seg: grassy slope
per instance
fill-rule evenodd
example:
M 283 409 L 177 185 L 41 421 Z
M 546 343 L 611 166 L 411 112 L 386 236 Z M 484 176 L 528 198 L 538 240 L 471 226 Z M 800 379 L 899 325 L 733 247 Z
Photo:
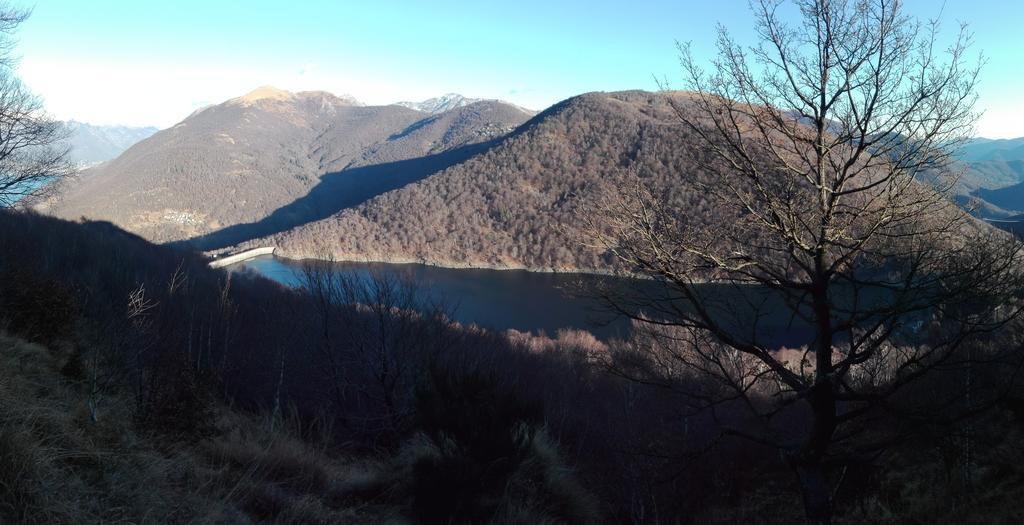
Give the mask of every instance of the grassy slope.
M 329 500 L 345 480 L 366 478 L 366 469 L 329 455 L 322 448 L 296 437 L 282 421 L 272 428 L 269 420 L 245 415 L 221 406 L 216 407 L 215 428 L 211 436 L 199 442 L 179 441 L 140 430 L 132 423 L 131 400 L 121 392 L 105 399 L 103 416 L 95 423 L 90 422 L 83 385 L 61 375 L 61 357 L 44 347 L 0 334 L 0 418 L 0 516 L 11 522 L 64 523 L 106 522 L 159 523 L 243 523 L 272 517 L 277 523 L 315 523 L 349 521 L 375 521 L 382 511 L 371 506 L 327 506 Z
M 354 458 L 336 454 L 326 431 L 304 425 L 297 418 L 249 415 L 219 404 L 213 407 L 214 425 L 202 439 L 188 439 L 151 432 L 133 423 L 130 395 L 114 392 L 105 399 L 103 417 L 95 422 L 90 421 L 84 383 L 68 378 L 62 371 L 66 364 L 59 353 L 0 332 L 0 490 L 0 522 L 35 523 L 369 523 L 430 522 L 412 518 L 420 511 L 413 471 L 425 462 L 438 461 L 446 453 L 421 434 L 412 438 L 393 455 Z M 530 457 L 504 481 L 506 491 L 488 523 L 564 523 L 566 515 L 576 517 L 569 522 L 588 523 L 596 519 L 589 497 L 567 475 L 552 444 L 540 433 L 531 446 Z M 546 486 L 555 491 L 554 499 L 543 494 Z M 568 511 L 558 500 L 573 500 Z

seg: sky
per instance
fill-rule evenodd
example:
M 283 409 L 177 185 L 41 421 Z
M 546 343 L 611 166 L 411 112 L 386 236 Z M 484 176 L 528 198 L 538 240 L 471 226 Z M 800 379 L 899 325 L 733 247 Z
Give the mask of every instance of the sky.
M 699 58 L 709 58 L 714 49 L 716 23 L 721 23 L 742 41 L 752 42 L 752 19 L 745 0 L 626 0 L 408 1 L 247 1 L 181 0 L 172 3 L 131 0 L 36 0 L 33 13 L 18 31 L 19 76 L 41 97 L 54 117 L 100 124 L 169 127 L 204 105 L 219 103 L 267 84 L 290 91 L 319 90 L 351 95 L 368 104 L 386 104 L 404 100 L 421 100 L 453 91 L 470 97 L 502 99 L 537 111 L 583 92 L 658 88 L 655 78 L 681 84 L 675 41 L 691 41 Z M 984 115 L 978 125 L 978 136 L 1004 138 L 1024 136 L 1024 103 L 1019 96 L 1024 84 L 1024 2 L 1000 0 L 906 0 L 907 10 L 923 19 L 941 15 L 945 27 L 951 30 L 962 20 L 975 32 L 975 47 L 988 58 L 978 90 Z

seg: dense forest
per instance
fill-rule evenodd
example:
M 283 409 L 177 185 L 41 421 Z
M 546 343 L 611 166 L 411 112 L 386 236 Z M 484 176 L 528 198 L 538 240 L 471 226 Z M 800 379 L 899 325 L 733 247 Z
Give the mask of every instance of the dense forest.
M 687 95 L 638 92 L 594 93 L 575 97 L 546 110 L 489 150 L 420 182 L 380 196 L 331 217 L 248 245 L 276 245 L 283 256 L 298 258 L 332 256 L 339 259 L 429 262 L 444 265 L 477 265 L 542 269 L 609 269 L 614 260 L 596 249 L 579 245 L 586 215 L 604 194 L 633 187 L 639 181 L 661 188 L 679 211 L 696 221 L 715 220 L 714 210 L 709 210 L 698 188 L 706 175 L 694 167 L 686 145 L 692 142 L 668 102 L 669 97 L 683 98 Z

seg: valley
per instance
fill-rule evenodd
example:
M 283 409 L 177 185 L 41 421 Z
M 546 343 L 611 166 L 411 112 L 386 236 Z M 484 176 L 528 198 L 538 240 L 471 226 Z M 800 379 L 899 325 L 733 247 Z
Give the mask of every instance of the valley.
M 427 263 L 433 266 L 603 273 L 622 270 L 613 257 L 578 242 L 588 216 L 604 195 L 640 180 L 667 189 L 676 207 L 698 221 L 715 215 L 698 192 L 682 190 L 705 183 L 686 151 L 686 135 L 675 118 L 671 99 L 685 100 L 687 95 L 637 92 L 586 94 L 566 100 L 534 116 L 502 102 L 450 97 L 440 106 L 423 105 L 427 112 L 399 105 L 374 107 L 320 92 L 294 94 L 267 87 L 197 112 L 181 123 L 137 145 L 113 162 L 85 172 L 61 197 L 39 207 L 60 217 L 107 220 L 156 242 L 169 242 L 221 255 L 259 246 L 274 246 L 285 258 Z M 1012 141 L 978 141 L 967 144 L 959 155 L 967 171 L 960 176 L 958 203 L 998 226 L 1010 224 L 1024 203 L 1012 185 L 1024 179 Z M 684 186 L 667 175 L 688 177 Z
M 669 101 L 686 95 L 634 92 L 582 95 L 563 102 L 535 116 L 501 103 L 480 101 L 429 116 L 398 106 L 374 108 L 355 106 L 322 94 L 285 94 L 268 88 L 205 110 L 139 144 L 108 165 L 88 171 L 57 200 L 40 208 L 61 217 L 107 220 L 156 242 L 173 242 L 220 254 L 258 246 L 275 246 L 285 257 L 418 262 L 451 267 L 516 268 L 542 271 L 615 271 L 615 259 L 571 239 L 580 237 L 588 211 L 604 195 L 639 178 L 672 191 L 672 199 L 696 219 L 712 215 L 702 208 L 701 196 L 672 182 L 670 174 L 684 174 L 699 181 L 702 172 L 688 168 L 682 134 Z M 321 127 L 315 135 L 289 119 Z M 322 100 L 316 110 L 310 108 L 310 96 Z M 200 153 L 215 146 L 219 154 Z
M 658 5 L 337 3 L 152 5 L 117 1 L 101 10 L 58 1 L 34 8 L 0 4 L 0 523 L 78 523 L 499 525 L 692 524 L 1024 523 L 1024 259 L 1024 140 L 1023 133 L 1011 77 L 1024 75 L 1007 40 L 1012 10 L 950 5 L 933 14 L 922 5 L 880 0 L 751 2 L 747 13 L 699 3 Z M 974 57 L 972 45 L 995 34 L 1001 74 L 985 76 L 988 53 Z M 985 21 L 976 34 L 964 22 L 939 30 L 938 14 Z
M 596 299 L 571 296 L 588 288 L 580 282 L 603 275 L 613 280 L 634 274 L 617 259 L 585 242 L 587 222 L 604 197 L 641 182 L 662 192 L 691 228 L 707 227 L 721 214 L 696 188 L 711 183 L 686 151 L 687 134 L 675 114 L 691 105 L 687 93 L 592 93 L 571 98 L 533 116 L 508 104 L 458 96 L 386 107 L 365 107 L 354 100 L 318 92 L 295 94 L 267 87 L 198 112 L 176 126 L 136 146 L 106 167 L 88 171 L 58 200 L 41 208 L 60 216 L 107 220 L 152 241 L 223 257 L 257 248 L 274 253 L 230 265 L 231 272 L 255 272 L 292 287 L 300 283 L 296 276 L 308 261 L 323 260 L 341 273 L 380 274 L 409 278 L 455 309 L 454 320 L 497 330 L 556 335 L 561 329 L 589 331 L 601 339 L 628 338 L 630 323 Z M 991 197 L 1011 190 L 994 188 L 1009 182 L 980 168 L 1012 155 L 1014 141 L 977 141 L 966 144 L 959 157 L 971 169 L 960 180 L 976 188 L 969 193 L 989 197 L 985 204 L 1003 211 L 1014 199 Z M 800 346 L 809 342 L 792 323 L 777 320 L 772 346 Z M 220 164 L 186 164 L 185 147 L 226 148 Z M 983 215 L 994 226 L 1013 231 L 1018 223 L 1007 213 Z M 298 135 L 314 141 L 291 167 L 284 159 L 302 148 Z M 159 208 L 169 202 L 190 202 L 187 210 Z M 251 150 L 253 144 L 283 144 L 292 139 L 290 146 Z M 152 158 L 166 159 L 166 164 L 152 165 Z M 224 195 L 216 199 L 199 199 L 206 194 Z M 254 167 L 239 172 L 237 166 L 247 163 Z M 286 180 L 292 189 L 277 191 Z

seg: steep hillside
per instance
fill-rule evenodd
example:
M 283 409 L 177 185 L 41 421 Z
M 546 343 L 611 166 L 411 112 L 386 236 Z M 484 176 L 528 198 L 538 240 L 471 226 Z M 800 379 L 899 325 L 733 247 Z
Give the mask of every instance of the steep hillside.
M 0 208 L 0 386 L 0 523 L 37 524 L 134 523 L 486 523 L 491 515 L 519 516 L 510 523 L 600 523 L 609 506 L 597 503 L 576 480 L 546 430 L 546 419 L 564 427 L 555 436 L 588 435 L 575 446 L 574 467 L 593 461 L 595 476 L 604 476 L 611 449 L 596 449 L 585 426 L 568 422 L 590 410 L 577 407 L 585 391 L 591 408 L 600 406 L 592 379 L 574 373 L 567 356 L 583 355 L 582 345 L 524 336 L 508 337 L 458 325 L 426 313 L 411 315 L 410 303 L 389 294 L 383 317 L 369 318 L 364 309 L 338 303 L 323 326 L 332 332 L 323 339 L 312 296 L 242 273 L 229 274 L 209 268 L 201 256 L 146 242 L 107 223 L 76 223 Z M 345 363 L 346 401 L 328 394 L 340 378 L 324 374 L 334 360 Z M 374 364 L 389 360 L 388 391 L 381 396 Z M 625 470 L 607 476 L 611 496 Z M 554 382 L 563 377 L 557 394 L 540 386 Z M 549 391 L 565 401 L 546 402 Z
M 322 217 L 341 209 L 330 205 L 338 198 L 352 200 L 344 190 L 358 182 L 357 202 L 415 179 L 405 170 L 406 178 L 384 177 L 377 171 L 354 174 L 349 170 L 396 163 L 484 141 L 513 129 L 529 116 L 510 106 L 494 103 L 467 106 L 435 117 L 397 106 L 367 107 L 324 92 L 291 93 L 267 87 L 197 112 L 184 121 L 137 144 L 112 162 L 88 171 L 67 189 L 62 200 L 46 204 L 47 211 L 61 217 L 105 219 L 151 240 L 161 242 L 186 240 L 204 236 L 200 246 L 213 249 L 223 236 L 210 235 L 236 225 L 258 223 L 280 209 L 278 222 L 261 224 L 260 234 L 270 233 L 319 217 L 309 206 L 282 210 L 303 197 L 325 207 Z M 345 184 L 328 192 L 320 187 L 328 174 L 344 174 Z M 375 175 L 368 180 L 353 180 L 361 175 Z
M 70 160 L 83 167 L 94 165 L 114 158 L 136 143 L 156 133 L 158 129 L 154 127 L 138 127 L 93 125 L 72 120 L 65 123 L 68 133 L 67 145 L 71 148 L 69 154 Z
M 711 202 L 704 188 L 720 183 L 707 172 L 697 168 L 693 150 L 700 142 L 681 122 L 669 102 L 671 96 L 685 112 L 688 94 L 635 92 L 593 93 L 578 96 L 553 106 L 490 149 L 429 178 L 375 198 L 335 216 L 244 245 L 277 245 L 279 255 L 294 258 L 333 257 L 337 259 L 427 263 L 445 266 L 472 266 L 562 271 L 611 269 L 619 264 L 607 254 L 586 245 L 586 218 L 602 196 L 628 193 L 640 178 L 646 187 L 665 197 L 684 225 L 700 229 L 741 219 Z
M 635 174 L 664 187 L 676 204 L 699 220 L 714 220 L 709 211 L 702 208 L 701 194 L 680 189 L 673 178 L 703 176 L 687 167 L 684 152 L 691 144 L 669 105 L 667 95 L 642 92 L 593 93 L 569 99 L 545 111 L 491 149 L 423 181 L 383 195 L 334 216 L 252 244 L 275 244 L 284 256 L 302 258 L 330 254 L 339 258 L 426 262 L 452 266 L 471 265 L 544 269 L 607 268 L 611 260 L 602 254 L 579 245 L 582 216 L 600 192 L 630 187 Z
M 1024 212 L 1024 181 L 1019 183 L 1008 185 L 994 189 L 988 189 L 982 188 L 975 191 L 973 195 L 994 206 L 1007 210 L 1018 212 Z M 1013 168 L 1022 175 L 1022 180 L 1024 180 L 1024 161 L 1012 161 L 1004 164 Z
M 996 190 L 1024 182 L 1024 159 L 1006 160 L 990 159 L 992 160 L 984 160 L 965 162 L 967 170 L 961 178 L 961 182 L 967 190 L 974 192 L 981 190 Z

